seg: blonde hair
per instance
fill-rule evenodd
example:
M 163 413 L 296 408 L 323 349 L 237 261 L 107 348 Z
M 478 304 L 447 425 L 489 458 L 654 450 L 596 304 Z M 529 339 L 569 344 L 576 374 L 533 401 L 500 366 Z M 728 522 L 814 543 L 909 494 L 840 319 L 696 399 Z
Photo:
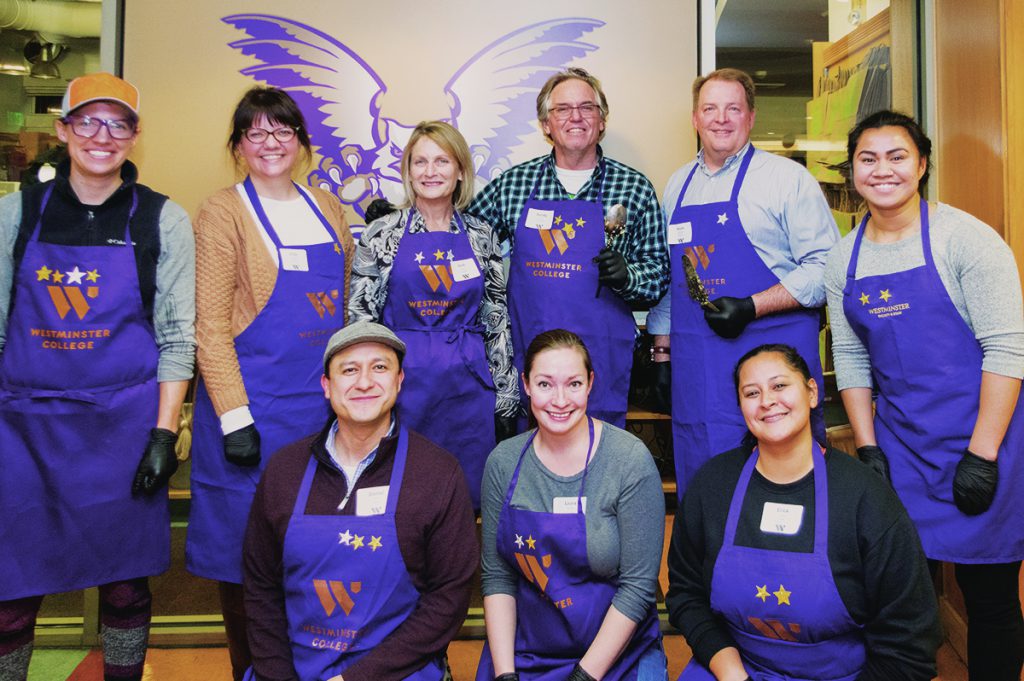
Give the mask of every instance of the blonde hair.
M 403 207 L 412 206 L 415 200 L 415 193 L 412 185 L 411 172 L 412 151 L 418 141 L 425 137 L 431 140 L 455 160 L 459 167 L 460 175 L 452 197 L 455 210 L 463 210 L 471 203 L 475 190 L 475 170 L 467 142 L 461 133 L 451 125 L 444 121 L 421 121 L 413 131 L 404 149 L 401 161 L 402 179 L 406 199 Z

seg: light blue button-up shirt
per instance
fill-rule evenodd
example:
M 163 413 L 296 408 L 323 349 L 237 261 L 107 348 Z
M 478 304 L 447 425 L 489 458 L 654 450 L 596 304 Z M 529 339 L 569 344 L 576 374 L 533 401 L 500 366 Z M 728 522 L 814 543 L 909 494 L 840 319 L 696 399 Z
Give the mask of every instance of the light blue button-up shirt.
M 335 419 L 326 437 L 325 448 L 335 466 L 346 477 L 347 488 L 346 495 L 339 505 L 338 509 L 343 509 L 351 496 L 357 482 L 363 473 L 375 460 L 380 445 L 366 455 L 357 465 L 351 479 L 340 463 L 340 456 L 335 447 L 335 440 L 339 427 L 339 421 Z M 393 434 L 395 426 L 395 419 L 392 414 L 389 429 L 385 437 L 389 437 Z
M 818 307 L 825 303 L 825 291 L 823 281 L 827 254 L 840 237 L 834 219 L 817 181 L 803 166 L 789 159 L 756 149 L 738 197 L 739 216 L 746 234 L 759 256 L 789 293 L 804 307 Z M 676 171 L 669 180 L 664 193 L 663 209 L 669 224 L 687 177 L 696 163 L 697 167 L 682 205 L 695 205 L 729 200 L 742 158 L 750 145 L 749 141 L 716 172 L 711 172 L 704 161 L 703 151 L 699 152 L 697 158 Z M 647 329 L 651 334 L 664 335 L 670 334 L 671 292 L 647 314 Z

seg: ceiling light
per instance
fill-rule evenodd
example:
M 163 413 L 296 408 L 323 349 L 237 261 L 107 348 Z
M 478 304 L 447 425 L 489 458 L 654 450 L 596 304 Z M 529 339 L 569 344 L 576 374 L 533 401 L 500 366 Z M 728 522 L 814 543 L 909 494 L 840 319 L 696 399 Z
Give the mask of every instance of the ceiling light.
M 56 62 L 62 57 L 66 47 L 62 44 L 42 41 L 38 36 L 26 44 L 24 50 L 24 56 L 32 66 L 29 75 L 34 78 L 45 79 L 53 79 L 60 78 L 61 74 Z
M 48 61 L 41 61 L 31 65 L 29 74 L 32 78 L 45 79 L 56 79 L 62 77 L 58 67 L 55 63 Z
M 17 49 L 12 46 L 0 47 L 0 74 L 8 75 L 21 76 L 27 75 L 29 71 L 24 59 Z

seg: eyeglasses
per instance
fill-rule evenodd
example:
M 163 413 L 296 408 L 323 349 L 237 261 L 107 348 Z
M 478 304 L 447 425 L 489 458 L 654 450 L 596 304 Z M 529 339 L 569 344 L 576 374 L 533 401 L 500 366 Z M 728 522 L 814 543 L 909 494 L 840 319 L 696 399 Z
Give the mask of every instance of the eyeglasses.
M 101 128 L 106 127 L 109 135 L 112 139 L 123 140 L 131 139 L 136 133 L 135 125 L 132 121 L 123 119 L 101 119 L 88 116 L 69 116 L 64 118 L 63 122 L 70 125 L 72 130 L 77 136 L 90 139 L 95 137 Z
M 595 103 L 585 103 L 575 106 L 565 104 L 554 106 L 549 109 L 549 113 L 557 119 L 563 120 L 569 118 L 574 110 L 579 112 L 580 116 L 584 118 L 593 118 L 599 116 L 601 112 L 600 106 Z
M 254 144 L 260 144 L 266 141 L 268 137 L 272 135 L 279 143 L 287 143 L 294 139 L 298 131 L 298 127 L 284 126 L 271 131 L 261 128 L 248 128 L 244 131 L 244 135 L 247 140 Z

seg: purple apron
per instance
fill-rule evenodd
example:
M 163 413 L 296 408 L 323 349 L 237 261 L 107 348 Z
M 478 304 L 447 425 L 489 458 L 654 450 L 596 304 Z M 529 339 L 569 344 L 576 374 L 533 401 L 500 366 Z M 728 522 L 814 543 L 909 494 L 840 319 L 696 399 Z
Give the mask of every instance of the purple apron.
M 157 372 L 158 350 L 151 324 L 145 316 L 129 225 L 139 203 L 134 189 L 123 246 L 69 246 L 39 242 L 42 218 L 53 190 L 53 184 L 44 193 L 36 224 L 17 273 L 15 293 L 0 370 L 0 518 L 0 601 L 66 591 L 161 573 L 169 567 L 170 523 L 166 493 L 162 490 L 152 496 L 131 494 L 132 481 L 157 418 L 158 397 Z
M 256 484 L 271 455 L 282 447 L 323 427 L 328 416 L 320 383 L 323 350 L 331 334 L 343 326 L 345 257 L 332 227 L 306 192 L 298 191 L 331 236 L 330 243 L 284 248 L 268 219 L 249 177 L 243 185 L 261 223 L 278 250 L 280 264 L 274 289 L 265 306 L 247 328 L 233 340 L 252 416 L 261 438 L 261 461 L 259 467 L 240 467 L 228 462 L 224 457 L 222 429 L 202 380 L 196 394 L 193 432 L 191 482 L 192 499 L 186 549 L 186 569 L 199 576 L 232 583 L 242 583 L 242 541 Z M 285 263 L 305 263 L 306 269 L 290 269 Z
M 305 515 L 305 509 L 317 467 L 316 457 L 310 457 L 286 532 L 282 555 L 285 602 L 294 667 L 297 677 L 305 681 L 322 681 L 338 675 L 378 645 L 406 620 L 418 604 L 420 595 L 410 578 L 400 550 L 396 522 L 396 510 L 407 458 L 408 436 L 406 429 L 400 429 L 384 515 L 367 516 L 333 515 Z M 405 679 L 413 681 L 438 681 L 446 675 L 444 657 L 439 656 Z M 246 679 L 254 678 L 250 669 Z
M 624 429 L 635 334 L 635 323 L 628 305 L 608 287 L 602 287 L 600 296 L 595 298 L 598 282 L 597 266 L 591 261 L 604 246 L 603 181 L 605 171 L 602 163 L 595 172 L 594 182 L 600 173 L 602 183 L 596 202 L 581 200 L 535 200 L 536 182 L 523 208 L 516 227 L 514 248 L 511 254 L 508 293 L 515 364 L 521 373 L 526 350 L 535 336 L 544 331 L 561 328 L 573 331 L 583 339 L 591 356 L 595 377 L 594 387 L 590 395 L 588 413 Z M 549 230 L 529 227 L 541 215 L 550 215 Z
M 702 308 L 689 296 L 682 258 L 689 256 L 712 299 L 720 296 L 747 297 L 780 283 L 760 257 L 746 235 L 740 220 L 738 198 L 755 149 L 752 144 L 740 163 L 729 201 L 683 206 L 684 197 L 699 165 L 695 164 L 682 189 L 668 226 L 670 250 L 672 303 L 671 316 L 672 374 L 672 424 L 677 493 L 680 500 L 695 472 L 714 455 L 738 447 L 747 430 L 738 405 L 732 374 L 736 361 L 749 350 L 766 343 L 785 343 L 794 346 L 806 361 L 819 387 L 823 385 L 819 349 L 819 310 L 801 309 L 754 319 L 737 339 L 720 338 L 705 322 Z M 820 405 L 812 411 L 812 423 L 816 441 L 825 442 L 823 411 Z
M 736 545 L 735 538 L 743 503 L 758 457 L 756 448 L 744 466 L 731 502 L 721 550 L 715 562 L 710 599 L 711 609 L 726 621 L 748 673 L 754 681 L 852 681 L 858 677 L 866 661 L 866 651 L 862 629 L 851 617 L 836 587 L 828 557 L 829 515 L 826 462 L 820 449 L 817 445 L 812 447 L 814 463 L 814 552 L 809 554 L 761 549 Z M 702 665 L 693 659 L 680 676 L 680 681 L 714 681 L 714 676 Z
M 389 280 L 387 297 L 381 320 L 406 343 L 407 349 L 403 364 L 405 377 L 398 400 L 398 411 L 402 423 L 448 450 L 457 458 L 466 477 L 474 508 L 479 510 L 481 481 L 486 458 L 495 445 L 494 417 L 496 396 L 483 341 L 483 328 L 477 321 L 484 290 L 484 280 L 461 217 L 454 214 L 461 233 L 441 232 L 408 233 L 416 210 L 410 209 L 407 227 L 395 256 Z
M 870 355 L 873 379 L 878 392 L 874 424 L 877 441 L 889 459 L 892 484 L 918 530 L 926 554 L 930 559 L 961 563 L 1002 563 L 1024 559 L 1024 520 L 1021 516 L 1019 494 L 1024 484 L 1024 415 L 1019 401 L 999 451 L 999 482 L 993 504 L 984 514 L 967 517 L 954 506 L 952 488 L 955 468 L 968 445 L 979 408 L 982 356 L 980 345 L 950 299 L 936 269 L 930 242 L 928 205 L 921 200 L 921 238 L 925 264 L 912 270 L 855 279 L 857 263 L 868 215 L 858 230 L 847 273 L 843 307 L 847 319 Z
M 587 463 L 581 476 L 577 513 L 561 514 L 515 509 L 511 504 L 523 460 L 537 432 L 532 433 L 523 448 L 509 486 L 499 519 L 496 538 L 498 553 L 509 565 L 518 566 L 520 572 L 516 600 L 515 669 L 523 681 L 563 681 L 587 651 L 598 633 L 617 589 L 616 581 L 593 575 L 587 555 L 586 515 L 582 512 L 587 469 L 594 447 L 594 421 L 589 418 L 590 441 Z M 602 678 L 606 681 L 633 680 L 637 678 L 637 665 L 645 653 L 662 645 L 656 609 L 653 604 L 617 661 Z M 476 675 L 477 681 L 489 681 L 495 677 L 489 645 L 485 643 Z

